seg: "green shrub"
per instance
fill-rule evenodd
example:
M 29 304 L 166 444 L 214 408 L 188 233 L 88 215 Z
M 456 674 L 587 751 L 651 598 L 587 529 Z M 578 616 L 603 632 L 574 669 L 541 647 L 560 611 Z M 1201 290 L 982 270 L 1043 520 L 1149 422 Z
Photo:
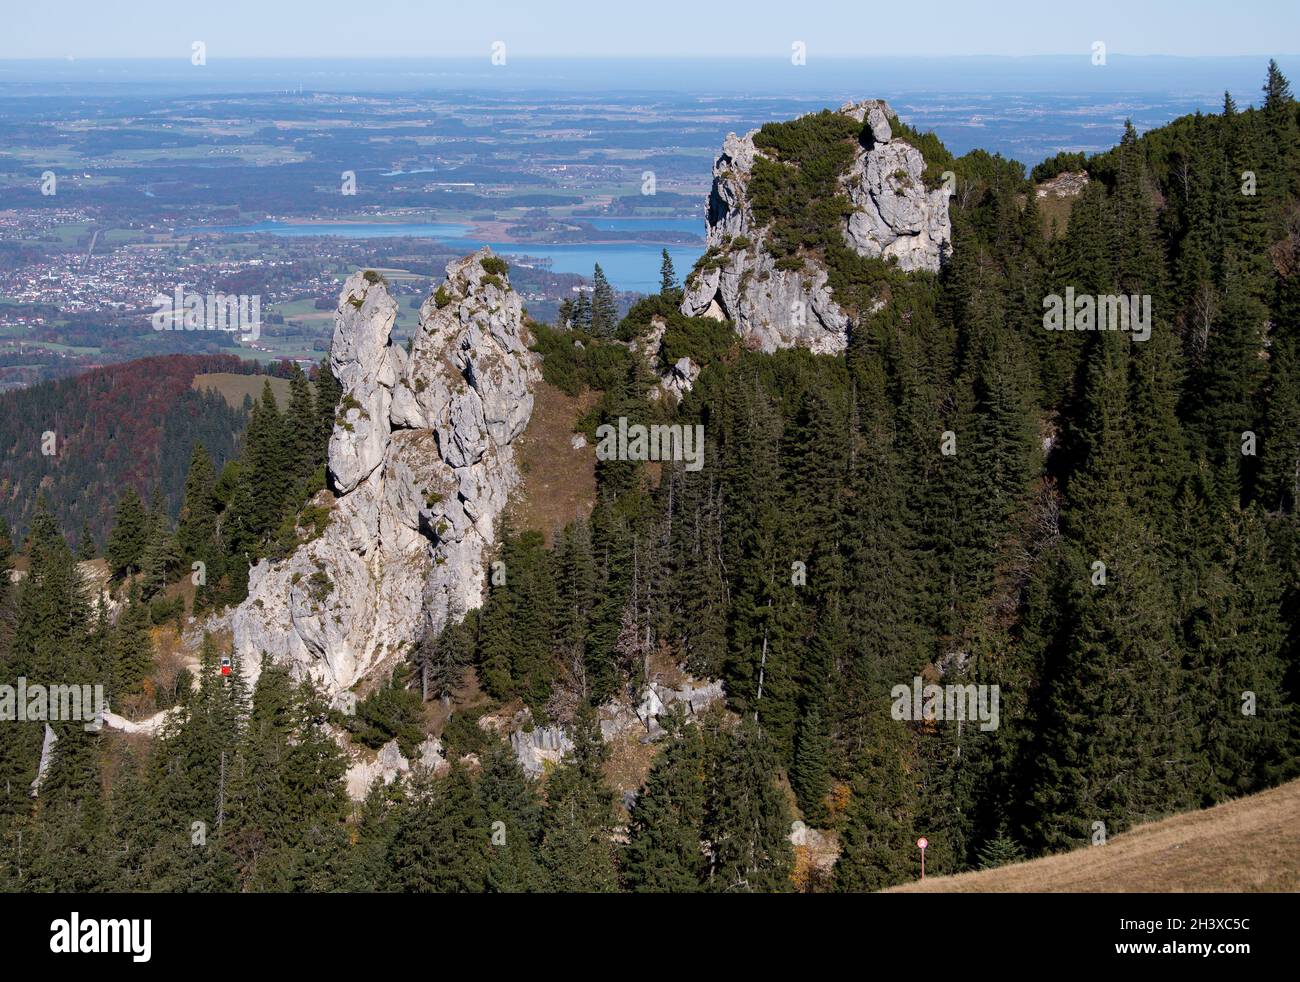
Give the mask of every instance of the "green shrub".
M 414 756 L 418 744 L 424 740 L 422 702 L 418 694 L 399 685 L 391 684 L 377 690 L 357 703 L 355 715 L 346 718 L 346 727 L 359 742 L 373 749 L 377 749 L 395 738 L 403 754 L 409 758 Z
M 605 340 L 598 339 L 578 330 L 557 330 L 538 322 L 529 326 L 533 337 L 532 350 L 542 355 L 543 376 L 547 382 L 571 396 L 576 396 L 588 389 L 605 391 L 618 384 L 626 377 L 632 355 L 625 346 Z M 577 347 L 574 340 L 581 340 L 583 347 Z
M 315 602 L 319 604 L 324 603 L 333 589 L 333 582 L 323 569 L 318 569 L 308 579 L 308 593 Z
M 489 274 L 495 276 L 503 276 L 507 274 L 508 270 L 508 263 L 502 258 L 495 256 L 487 256 L 480 260 L 481 267 Z
M 447 721 L 442 733 L 441 738 L 444 750 L 449 758 L 457 758 L 471 753 L 483 755 L 500 739 L 494 735 L 486 732 L 478 726 L 476 717 L 466 713 L 454 713 Z
M 732 322 L 703 317 L 693 318 L 679 313 L 668 319 L 668 326 L 663 337 L 661 353 L 664 368 L 673 365 L 683 357 L 689 357 L 698 365 L 702 366 L 728 359 L 739 351 L 739 339 Z
M 307 541 L 311 541 L 323 534 L 329 524 L 331 517 L 331 511 L 328 507 L 309 504 L 303 507 L 298 518 L 298 525 L 308 531 L 308 537 Z
M 1035 183 L 1041 183 L 1058 176 L 1063 173 L 1087 170 L 1087 155 L 1082 152 L 1061 152 L 1035 165 L 1031 172 L 1030 178 Z

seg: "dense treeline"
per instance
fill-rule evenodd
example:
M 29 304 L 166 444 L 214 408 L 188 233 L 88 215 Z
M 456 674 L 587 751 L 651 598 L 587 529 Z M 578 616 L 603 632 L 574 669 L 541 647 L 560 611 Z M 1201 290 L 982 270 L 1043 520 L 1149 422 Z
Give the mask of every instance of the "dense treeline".
M 691 353 L 708 366 L 676 418 L 705 426 L 708 465 L 696 474 L 666 465 L 655 483 L 639 464 L 600 462 L 597 509 L 544 550 L 539 536 L 507 530 L 499 556 L 512 573 L 470 627 L 481 681 L 499 699 L 523 698 L 542 719 L 563 709 L 557 691 L 591 704 L 637 688 L 651 653 L 667 650 L 698 674 L 725 678 L 731 710 L 758 720 L 805 818 L 841 831 L 840 887 L 881 887 L 911 873 L 913 839 L 928 836 L 933 870 L 957 871 L 997 857 L 1065 848 L 1161 815 L 1259 789 L 1296 772 L 1295 484 L 1300 455 L 1296 345 L 1296 104 L 1272 67 L 1262 108 L 1183 120 L 1140 139 L 1130 128 L 1118 149 L 1089 162 L 1095 179 L 1075 203 L 1067 235 L 1046 235 L 1022 166 L 978 151 L 951 162 L 958 179 L 954 259 L 941 277 L 883 275 L 892 299 L 879 313 L 860 316 L 843 360 L 789 351 L 767 356 L 697 346 Z M 664 420 L 638 359 L 586 335 L 581 347 L 540 331 L 548 378 L 571 392 L 585 379 L 604 394 L 587 423 Z M 943 682 L 999 685 L 1002 699 L 998 729 L 893 720 L 891 687 L 942 675 Z M 1046 332 L 1043 300 L 1070 287 L 1079 293 L 1151 295 L 1156 325 L 1145 342 L 1118 332 Z M 825 254 L 831 241 L 795 203 L 833 180 L 820 172 L 796 176 L 776 164 L 763 193 L 787 258 Z M 761 142 L 788 160 L 834 162 L 824 145 L 846 138 L 826 114 L 776 126 Z
M 196 586 L 193 604 L 195 614 L 239 602 L 247 595 L 248 570 L 263 558 L 282 558 L 302 542 L 319 534 L 328 520 L 328 506 L 312 500 L 326 485 L 325 459 L 341 391 L 325 360 L 321 362 L 314 387 L 296 363 L 289 367 L 289 401 L 282 412 L 268 379 L 258 400 L 252 402 L 239 457 L 219 467 L 200 443 L 194 446 L 183 489 L 183 500 L 174 531 L 165 521 L 153 532 L 139 519 L 140 503 L 129 490 L 121 500 L 106 555 L 111 572 L 119 578 L 143 572 L 148 583 L 150 545 L 161 540 L 179 568 L 189 572 Z M 196 563 L 202 574 L 193 578 Z
M 104 367 L 79 376 L 0 395 L 0 513 L 18 534 L 25 532 L 35 512 L 37 493 L 43 491 L 48 506 L 63 528 L 78 539 L 86 529 L 101 547 L 111 526 L 113 507 L 125 486 L 144 494 L 160 489 L 171 515 L 176 515 L 190 453 L 199 442 L 219 466 L 234 457 L 246 417 L 213 392 L 191 390 L 193 377 L 207 372 L 250 372 L 255 366 L 236 357 L 172 355 Z
M 112 794 L 96 780 L 99 736 L 80 734 L 56 756 L 34 805 L 22 782 L 35 778 L 39 727 L 4 762 L 11 786 L 0 819 L 4 884 L 19 889 L 778 890 L 792 885 L 791 819 L 837 832 L 842 853 L 831 875 L 798 881 L 815 889 L 872 890 L 913 877 L 916 836 L 928 837 L 927 870 L 941 874 L 1077 846 L 1180 809 L 1209 805 L 1296 776 L 1300 679 L 1300 378 L 1300 124 L 1287 82 L 1271 64 L 1261 107 L 1182 119 L 1086 161 L 1093 179 L 1074 201 L 1067 231 L 1045 230 L 1022 165 L 977 150 L 949 163 L 957 178 L 953 260 L 938 277 L 846 264 L 836 274 L 855 322 L 844 357 L 744 352 L 711 325 L 675 315 L 675 278 L 615 327 L 601 319 L 535 331 L 547 379 L 567 392 L 600 391 L 582 429 L 620 419 L 702 425 L 706 465 L 599 460 L 595 510 L 552 537 L 505 525 L 490 561 L 503 564 L 483 608 L 437 637 L 411 639 L 412 662 L 345 723 L 364 742 L 417 737 L 419 699 L 450 695 L 467 665 L 493 701 L 568 727 L 576 747 L 542 782 L 527 782 L 507 748 L 457 713 L 443 732 L 451 772 L 378 786 L 352 815 L 340 787 L 343 764 L 319 696 L 266 663 L 251 697 L 238 671 L 223 681 L 208 643 L 198 685 L 142 767 L 111 752 Z M 207 548 L 223 578 L 208 602 L 238 600 L 241 563 L 285 550 L 304 533 L 302 502 L 316 489 L 333 408 L 301 401 L 280 415 L 269 392 L 254 411 L 243 455 L 216 480 L 196 454 L 177 539 L 187 559 Z M 675 717 L 634 802 L 614 799 L 594 712 L 607 699 L 632 696 L 664 660 L 725 681 L 728 705 L 690 723 Z M 30 575 L 4 603 L 6 674 L 68 672 L 59 652 L 100 659 L 118 630 L 70 608 L 66 545 L 45 519 Z M 841 158 L 839 124 L 816 115 L 771 129 L 763 139 L 783 160 L 762 178 L 783 261 L 835 260 L 833 174 L 797 172 Z M 892 690 L 915 679 L 999 687 L 999 725 L 894 718 Z M 1044 299 L 1067 292 L 1151 296 L 1151 333 L 1045 331 Z M 681 404 L 651 396 L 655 376 L 627 340 L 645 336 L 655 315 L 704 372 Z M 875 311 L 861 299 L 881 288 L 890 301 Z M 206 847 L 192 847 L 193 821 L 204 822 Z M 794 214 L 801 193 L 826 205 Z

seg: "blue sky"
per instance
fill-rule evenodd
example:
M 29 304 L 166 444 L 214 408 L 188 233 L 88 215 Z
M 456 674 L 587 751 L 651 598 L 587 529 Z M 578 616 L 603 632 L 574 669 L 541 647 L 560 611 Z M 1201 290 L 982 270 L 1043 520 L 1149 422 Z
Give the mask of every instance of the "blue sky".
M 192 41 L 205 41 L 209 57 L 489 57 L 492 42 L 505 41 L 511 57 L 586 56 L 788 57 L 793 40 L 805 41 L 809 58 L 884 55 L 1025 55 L 1087 52 L 1094 41 L 1103 40 L 1111 53 L 1199 56 L 1276 55 L 1300 52 L 1300 2 L 1289 0 L 1088 0 L 1081 4 L 1048 3 L 1043 0 L 931 0 L 927 3 L 848 0 L 535 0 L 531 2 L 382 0 L 135 0 L 124 4 L 99 0 L 63 0 L 56 5 L 34 3 L 10 4 L 0 36 L 0 58 L 189 58 Z

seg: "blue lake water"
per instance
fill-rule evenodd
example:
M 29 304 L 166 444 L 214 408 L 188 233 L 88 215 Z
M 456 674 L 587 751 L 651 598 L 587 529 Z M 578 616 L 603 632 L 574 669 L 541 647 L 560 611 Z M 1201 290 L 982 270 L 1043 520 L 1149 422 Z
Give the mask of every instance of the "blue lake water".
M 259 233 L 290 237 L 335 236 L 354 238 L 416 237 L 434 239 L 454 250 L 468 253 L 486 244 L 501 255 L 546 258 L 554 272 L 591 276 L 595 264 L 599 263 L 609 280 L 617 289 L 647 293 L 658 291 L 661 249 L 667 248 L 680 280 L 704 251 L 702 247 L 669 245 L 653 242 L 609 244 L 560 244 L 554 245 L 520 244 L 478 240 L 466 237 L 472 226 L 456 223 L 325 223 L 305 225 L 262 222 L 249 225 L 185 229 L 191 232 Z M 591 221 L 599 229 L 613 231 L 635 228 L 703 233 L 703 221 L 683 219 L 600 219 Z
M 664 218 L 586 218 L 576 215 L 574 220 L 588 223 L 598 230 L 607 231 L 668 231 L 692 233 L 703 236 L 707 230 L 703 218 L 682 219 Z

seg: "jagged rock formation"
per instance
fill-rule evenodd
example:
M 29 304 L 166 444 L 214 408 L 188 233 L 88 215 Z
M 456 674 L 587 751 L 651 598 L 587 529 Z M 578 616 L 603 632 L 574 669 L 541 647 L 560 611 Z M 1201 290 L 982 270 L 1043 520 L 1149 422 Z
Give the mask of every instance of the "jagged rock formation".
M 642 692 L 640 700 L 634 708 L 614 701 L 601 707 L 600 726 L 603 740 L 608 741 L 627 732 L 635 732 L 645 741 L 658 739 L 664 732 L 658 718 L 675 706 L 680 705 L 688 718 L 698 715 L 711 706 L 726 699 L 722 680 L 697 682 L 688 678 L 676 689 L 657 681 L 650 682 Z
M 47 722 L 44 726 L 44 732 L 41 753 L 37 773 L 30 786 L 30 796 L 37 797 L 41 786 L 54 757 L 54 748 L 58 741 L 58 736 Z
M 390 342 L 397 305 L 376 273 L 355 274 L 347 280 L 339 302 L 330 363 L 344 390 L 329 445 L 328 466 L 335 495 L 329 527 L 282 562 L 261 561 L 251 572 L 248 598 L 229 617 L 236 653 L 250 680 L 257 678 L 262 651 L 315 678 L 337 694 L 381 666 L 395 662 L 407 646 L 481 604 L 485 582 L 483 552 L 493 541 L 495 523 L 519 479 L 511 446 L 529 421 L 538 373 L 523 323 L 521 302 L 502 273 L 485 270 L 486 248 L 446 266 L 447 281 L 422 306 L 410 354 Z
M 755 129 L 743 137 L 729 134 L 713 169 L 713 184 L 707 207 L 707 246 L 721 251 L 735 239 L 748 239 L 754 247 L 722 253 L 721 264 L 708 264 L 688 280 L 681 309 L 685 315 L 730 318 L 749 345 L 769 351 L 801 345 L 819 353 L 836 353 L 846 348 L 849 317 L 832 296 L 827 270 L 812 263 L 799 270 L 782 270 L 764 246 L 767 230 L 757 224 L 746 192 L 756 156 L 765 156 L 754 144 Z M 840 112 L 863 124 L 867 147 L 860 147 L 839 185 L 853 207 L 840 229 L 845 242 L 860 255 L 895 262 L 902 271 L 937 271 L 952 249 L 947 189 L 927 190 L 923 180 L 925 162 L 917 148 L 893 136 L 889 121 L 897 116 L 884 101 L 872 100 L 843 106 Z

